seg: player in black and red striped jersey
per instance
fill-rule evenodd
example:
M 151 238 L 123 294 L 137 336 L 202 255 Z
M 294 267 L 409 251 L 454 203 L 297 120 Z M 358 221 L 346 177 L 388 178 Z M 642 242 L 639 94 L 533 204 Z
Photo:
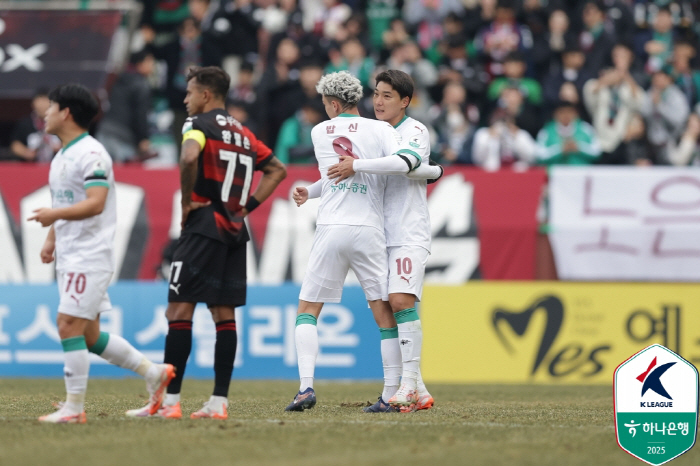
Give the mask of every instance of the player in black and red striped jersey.
M 196 67 L 189 70 L 185 103 L 190 116 L 184 125 L 181 157 L 182 229 L 171 263 L 167 312 L 169 330 L 166 339 L 164 360 L 176 368 L 177 374 L 168 387 L 163 404 L 154 417 L 181 418 L 180 389 L 192 343 L 192 320 L 196 303 L 203 302 L 209 307 L 217 329 L 214 360 L 215 386 L 210 400 L 190 417 L 225 419 L 227 415 L 227 398 L 237 343 L 235 307 L 246 304 L 246 243 L 250 237 L 243 219 L 262 202 L 266 200 L 286 175 L 286 169 L 267 146 L 225 111 L 225 99 L 231 79 L 220 67 Z M 263 171 L 263 176 L 252 195 L 251 186 L 254 170 Z M 147 417 L 149 410 L 148 406 L 127 412 L 132 417 Z

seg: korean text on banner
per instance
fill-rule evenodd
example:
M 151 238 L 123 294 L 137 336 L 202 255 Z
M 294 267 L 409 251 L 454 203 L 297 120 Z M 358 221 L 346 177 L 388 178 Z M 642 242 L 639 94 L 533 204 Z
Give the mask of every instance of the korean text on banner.
M 550 175 L 550 236 L 559 277 L 566 280 L 699 281 L 700 276 L 700 170 L 687 168 L 657 167 L 641 170 L 634 167 L 554 167 Z

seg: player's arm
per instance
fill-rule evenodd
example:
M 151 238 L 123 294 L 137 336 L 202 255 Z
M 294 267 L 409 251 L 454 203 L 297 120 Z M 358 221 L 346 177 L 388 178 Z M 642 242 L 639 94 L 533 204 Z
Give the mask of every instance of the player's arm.
M 40 223 L 44 226 L 52 225 L 55 221 L 60 219 L 72 221 L 77 220 L 81 220 L 101 214 L 104 209 L 108 193 L 109 188 L 105 186 L 94 186 L 86 188 L 86 199 L 68 207 L 56 208 L 42 208 L 34 210 L 34 215 L 27 220 L 31 221 L 34 220 Z
M 199 155 L 206 143 L 206 138 L 203 132 L 195 129 L 186 129 L 183 135 L 183 141 L 181 149 L 180 164 L 180 179 L 182 212 L 181 227 L 184 227 L 185 223 L 190 212 L 199 208 L 209 205 L 211 202 L 204 203 L 192 201 L 192 195 L 196 181 Z
M 241 213 L 245 216 L 268 198 L 279 184 L 285 178 L 287 174 L 285 165 L 272 154 L 269 159 L 261 168 L 263 175 L 255 191 L 246 203 Z
M 55 244 L 55 230 L 53 224 L 49 230 L 48 234 L 40 253 L 40 256 L 42 263 L 49 263 L 53 262 L 54 258 Z

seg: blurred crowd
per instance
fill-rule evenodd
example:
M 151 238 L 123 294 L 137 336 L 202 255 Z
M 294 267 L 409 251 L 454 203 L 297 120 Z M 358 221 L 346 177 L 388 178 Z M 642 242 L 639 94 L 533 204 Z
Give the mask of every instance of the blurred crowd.
M 365 85 L 365 96 L 359 108 L 363 116 L 373 118 L 372 98 L 375 74 L 391 67 L 412 75 L 416 88 L 408 113 L 431 129 L 433 157 L 442 164 L 473 164 L 488 170 L 557 164 L 700 165 L 700 21 L 700 2 L 680 0 L 222 0 L 145 0 L 141 24 L 130 41 L 130 64 L 114 80 L 95 133 L 117 162 L 139 162 L 158 156 L 153 133 L 164 129 L 176 147 L 185 117 L 185 75 L 190 66 L 222 65 L 233 78 L 226 109 L 267 143 L 284 163 L 314 163 L 310 128 L 327 118 L 314 85 L 324 73 L 348 70 Z M 46 90 L 39 90 L 33 101 L 33 115 L 18 123 L 10 150 L 23 160 L 49 161 L 61 143 L 43 133 L 43 113 L 47 105 Z

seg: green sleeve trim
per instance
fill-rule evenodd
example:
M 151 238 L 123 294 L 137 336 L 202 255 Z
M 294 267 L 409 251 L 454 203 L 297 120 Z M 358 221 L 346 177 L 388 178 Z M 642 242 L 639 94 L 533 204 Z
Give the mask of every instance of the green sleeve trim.
M 93 187 L 104 187 L 109 188 L 110 186 L 108 182 L 103 180 L 93 180 L 95 181 L 91 181 L 84 183 L 84 187 L 85 189 Z
M 379 328 L 381 339 L 382 340 L 397 338 L 398 338 L 398 327 L 393 327 L 391 328 Z
M 310 324 L 316 326 L 317 324 L 317 318 L 311 314 L 305 313 L 301 313 L 303 314 L 298 314 L 296 318 L 296 326 L 298 326 L 304 324 Z
M 83 350 L 87 350 L 87 347 L 84 336 L 75 336 L 77 337 L 72 337 L 61 340 L 62 347 L 64 352 L 67 352 Z
M 409 149 L 401 149 L 396 152 L 396 154 L 408 154 L 413 156 L 417 159 L 417 163 L 413 169 L 411 170 L 414 170 L 420 166 L 422 162 L 422 157 L 417 153 L 416 152 Z
M 406 323 L 414 321 L 419 320 L 419 317 L 415 307 L 413 308 L 409 308 L 395 313 L 394 315 L 398 324 Z
M 88 348 L 89 352 L 99 355 L 101 355 L 105 350 L 109 340 L 109 333 L 105 332 L 100 332 L 100 336 L 94 345 Z

